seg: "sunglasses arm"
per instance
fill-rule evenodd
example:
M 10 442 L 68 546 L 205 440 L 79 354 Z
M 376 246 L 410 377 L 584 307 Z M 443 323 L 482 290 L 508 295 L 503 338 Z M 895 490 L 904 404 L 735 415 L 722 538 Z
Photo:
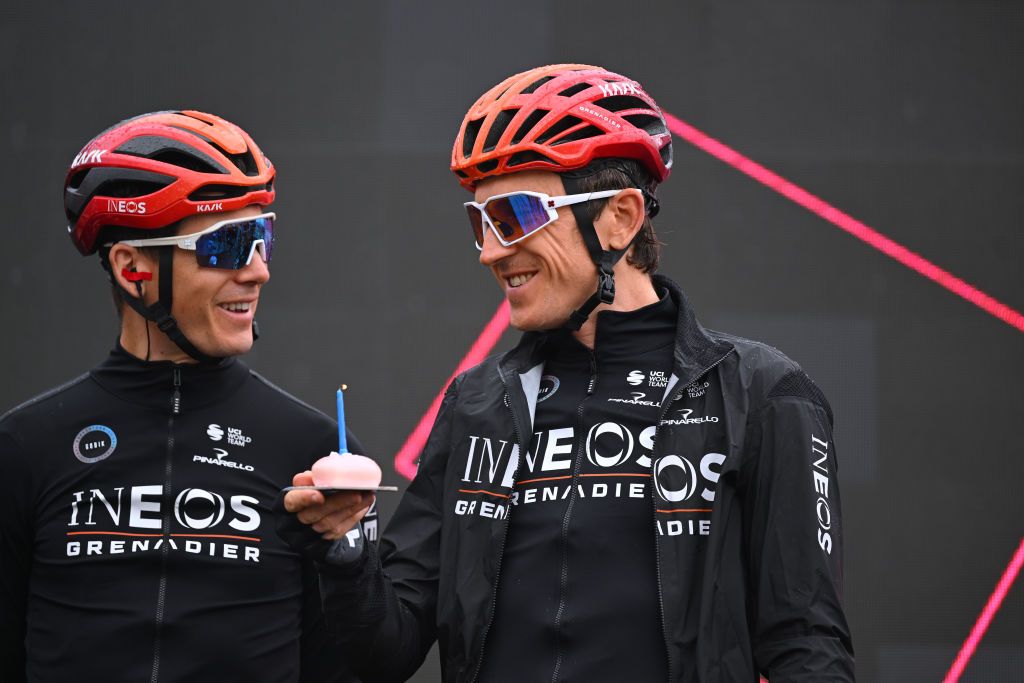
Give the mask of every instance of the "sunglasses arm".
M 598 191 L 553 197 L 549 197 L 545 202 L 545 208 L 554 209 L 598 199 L 611 197 L 623 191 L 622 189 Z

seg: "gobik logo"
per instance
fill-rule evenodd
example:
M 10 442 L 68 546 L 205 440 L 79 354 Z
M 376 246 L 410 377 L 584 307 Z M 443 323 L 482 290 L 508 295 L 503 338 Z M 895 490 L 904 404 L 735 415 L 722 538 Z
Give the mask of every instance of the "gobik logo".
M 541 402 L 553 396 L 558 390 L 560 385 L 560 381 L 556 376 L 550 375 L 544 375 L 541 379 L 539 388 L 537 401 Z
M 76 458 L 82 462 L 88 464 L 96 463 L 110 456 L 117 447 L 117 438 L 112 429 L 103 425 L 91 425 L 81 430 L 76 436 L 72 445 L 72 449 Z

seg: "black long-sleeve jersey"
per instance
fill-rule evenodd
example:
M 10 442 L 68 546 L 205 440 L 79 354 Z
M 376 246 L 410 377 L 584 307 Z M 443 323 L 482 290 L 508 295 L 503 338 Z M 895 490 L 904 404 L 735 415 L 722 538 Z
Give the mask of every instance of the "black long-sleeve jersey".
M 94 370 L 0 417 L 0 477 L 6 490 L 0 498 L 0 681 L 152 681 L 285 682 L 354 680 L 322 632 L 315 571 L 275 535 L 271 508 L 290 478 L 336 447 L 337 423 L 264 380 L 238 360 L 228 359 L 212 366 L 141 362 L 119 348 Z M 363 452 L 352 434 L 347 435 L 352 450 Z M 372 517 L 366 535 L 376 535 Z

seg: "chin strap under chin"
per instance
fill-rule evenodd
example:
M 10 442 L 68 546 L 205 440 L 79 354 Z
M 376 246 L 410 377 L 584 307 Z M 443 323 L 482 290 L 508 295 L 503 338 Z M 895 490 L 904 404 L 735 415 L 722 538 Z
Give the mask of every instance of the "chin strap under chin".
M 218 358 L 206 355 L 200 351 L 185 337 L 171 313 L 172 303 L 172 263 L 174 247 L 161 247 L 159 258 L 159 288 L 157 301 L 149 306 L 145 306 L 141 298 L 134 297 L 121 287 L 117 288 L 124 302 L 145 319 L 155 323 L 158 329 L 166 335 L 182 350 L 197 361 L 206 363 L 217 362 Z
M 597 290 L 578 308 L 572 312 L 563 327 L 577 332 L 583 325 L 597 306 L 601 304 L 611 304 L 615 297 L 614 267 L 631 245 L 619 250 L 607 250 L 603 249 L 593 223 L 585 209 L 586 203 L 581 203 L 570 206 L 588 251 L 597 268 L 598 282 Z M 566 194 L 576 194 L 582 192 L 578 178 L 568 174 L 561 174 Z

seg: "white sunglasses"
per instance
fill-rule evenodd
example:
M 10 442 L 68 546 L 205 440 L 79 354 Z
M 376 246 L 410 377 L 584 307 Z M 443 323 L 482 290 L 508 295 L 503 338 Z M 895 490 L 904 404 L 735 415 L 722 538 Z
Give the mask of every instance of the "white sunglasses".
M 484 235 L 484 224 L 489 227 L 500 244 L 506 247 L 525 239 L 550 224 L 558 218 L 557 208 L 614 196 L 628 188 L 618 189 L 559 196 L 550 196 L 544 193 L 529 191 L 520 191 L 495 195 L 480 203 L 474 201 L 464 202 L 471 224 L 477 249 L 482 250 Z
M 256 216 L 222 220 L 199 232 L 169 237 L 129 240 L 123 240 L 118 243 L 136 247 L 173 246 L 195 252 L 197 262 L 200 266 L 224 269 L 240 269 L 250 264 L 257 249 L 264 261 L 270 262 L 274 237 L 273 224 L 277 214 L 268 212 Z

